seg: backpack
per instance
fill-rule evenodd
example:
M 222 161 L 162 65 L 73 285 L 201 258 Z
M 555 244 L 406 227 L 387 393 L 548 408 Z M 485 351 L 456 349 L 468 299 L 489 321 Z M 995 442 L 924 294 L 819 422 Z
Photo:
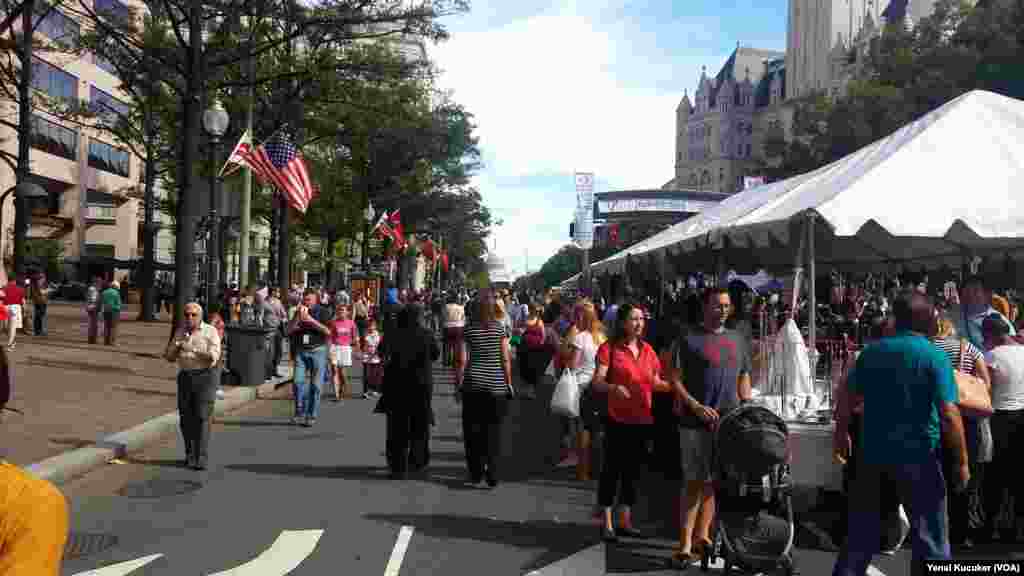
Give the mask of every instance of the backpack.
M 538 323 L 531 326 L 527 327 L 523 338 L 528 349 L 534 350 L 539 349 L 543 349 L 545 344 L 546 338 L 545 330 L 542 324 Z

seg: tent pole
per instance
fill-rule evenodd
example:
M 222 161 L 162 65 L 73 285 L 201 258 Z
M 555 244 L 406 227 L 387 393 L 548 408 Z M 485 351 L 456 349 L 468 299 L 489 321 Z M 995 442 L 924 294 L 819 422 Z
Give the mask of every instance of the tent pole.
M 809 338 L 809 356 L 812 384 L 816 389 L 816 368 L 818 360 L 816 325 L 816 313 L 817 307 L 816 292 L 815 220 L 817 216 L 813 213 L 808 213 L 806 221 L 807 241 L 808 287 L 808 296 L 809 318 L 808 324 Z

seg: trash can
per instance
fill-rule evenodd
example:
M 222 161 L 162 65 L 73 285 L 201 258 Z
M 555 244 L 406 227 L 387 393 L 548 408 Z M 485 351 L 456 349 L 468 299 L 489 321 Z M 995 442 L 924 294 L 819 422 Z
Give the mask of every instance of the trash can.
M 269 352 L 266 342 L 268 330 L 257 326 L 230 325 L 225 328 L 230 347 L 230 353 L 228 357 L 228 369 L 238 376 L 238 384 L 242 386 L 256 386 L 263 383 L 266 375 L 266 357 Z

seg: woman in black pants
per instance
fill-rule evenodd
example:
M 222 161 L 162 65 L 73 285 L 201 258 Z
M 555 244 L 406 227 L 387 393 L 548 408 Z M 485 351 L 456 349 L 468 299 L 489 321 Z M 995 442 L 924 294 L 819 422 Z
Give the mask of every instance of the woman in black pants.
M 652 405 L 652 393 L 671 390 L 670 385 L 661 378 L 661 363 L 653 348 L 641 339 L 644 327 L 644 315 L 642 309 L 624 303 L 618 310 L 611 340 L 601 345 L 597 353 L 597 366 L 592 384 L 595 391 L 608 393 L 608 415 L 605 424 L 602 465 L 599 483 L 599 506 L 603 509 L 602 538 L 607 542 L 614 542 L 619 534 L 630 537 L 642 537 L 632 521 L 631 508 L 636 502 L 636 481 L 648 465 L 646 444 L 653 424 Z M 620 515 L 617 529 L 613 517 L 613 509 L 617 495 Z
M 487 485 L 492 488 L 498 485 L 497 463 L 500 454 L 502 422 L 507 412 L 507 403 L 512 394 L 510 337 L 503 323 L 496 319 L 497 308 L 493 289 L 485 288 L 478 293 L 478 309 L 463 331 L 462 345 L 456 345 L 456 389 L 462 403 L 463 435 L 468 471 L 468 484 L 476 488 L 486 479 Z

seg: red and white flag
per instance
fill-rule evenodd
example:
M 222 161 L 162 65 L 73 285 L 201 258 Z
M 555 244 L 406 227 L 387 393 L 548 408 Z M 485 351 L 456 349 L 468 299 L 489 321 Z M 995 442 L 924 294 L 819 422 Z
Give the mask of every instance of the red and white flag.
M 301 153 L 285 131 L 278 131 L 266 142 L 254 148 L 251 144 L 251 137 L 246 133 L 239 142 L 225 166 L 229 164 L 240 164 L 248 167 L 266 184 L 274 186 L 284 194 L 290 206 L 299 212 L 304 214 L 316 191 Z M 249 136 L 249 142 L 244 141 Z
M 243 167 L 249 167 L 245 159 L 245 154 L 251 153 L 252 145 L 252 139 L 251 134 L 247 129 L 232 151 L 219 173 L 218 177 L 226 177 L 234 173 Z

